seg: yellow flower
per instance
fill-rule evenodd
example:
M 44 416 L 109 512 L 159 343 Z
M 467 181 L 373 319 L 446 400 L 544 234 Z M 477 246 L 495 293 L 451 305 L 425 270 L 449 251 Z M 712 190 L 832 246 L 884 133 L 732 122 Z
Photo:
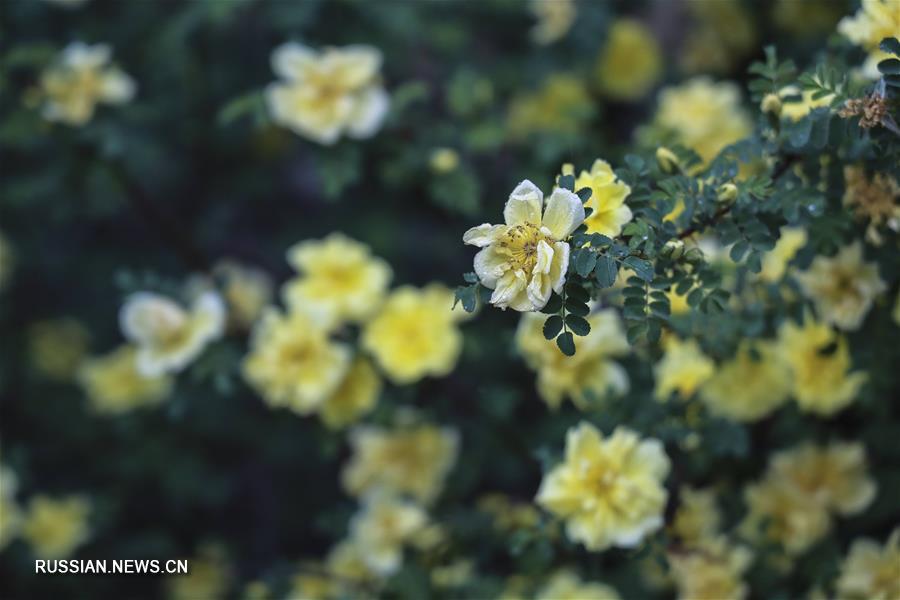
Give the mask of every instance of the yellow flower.
M 594 398 L 601 399 L 608 393 L 619 395 L 626 393 L 630 385 L 626 371 L 609 358 L 626 354 L 629 348 L 620 319 L 615 311 L 605 310 L 590 315 L 588 319 L 591 329 L 587 336 L 575 337 L 576 353 L 571 357 L 565 356 L 552 340 L 546 340 L 542 331 L 546 316 L 533 313 L 523 314 L 516 333 L 516 343 L 527 364 L 538 373 L 537 386 L 538 392 L 551 409 L 556 410 L 568 396 L 579 409 L 586 409 Z
M 662 401 L 668 399 L 672 393 L 676 392 L 681 399 L 686 399 L 692 396 L 714 373 L 715 366 L 712 360 L 704 354 L 694 339 L 683 341 L 675 337 L 667 337 L 664 343 L 665 352 L 663 358 L 654 366 L 655 383 L 655 396 Z
M 374 426 L 362 426 L 353 430 L 350 435 L 353 456 L 342 472 L 342 482 L 348 493 L 357 496 L 383 491 L 399 494 L 406 494 L 424 504 L 430 504 L 440 493 L 444 480 L 456 461 L 459 444 L 458 434 L 454 430 L 422 424 L 390 431 Z
M 351 521 L 351 539 L 358 545 L 360 557 L 373 572 L 381 576 L 388 576 L 397 572 L 402 565 L 404 547 L 427 525 L 428 517 L 424 510 L 413 502 L 378 495 L 368 499 L 362 509 Z
M 808 443 L 773 455 L 770 468 L 771 476 L 789 481 L 816 503 L 844 515 L 858 514 L 872 503 L 878 486 L 867 474 L 865 447 L 859 443 L 833 443 L 826 447 L 818 447 Z
M 900 38 L 900 12 L 897 8 L 896 0 L 862 0 L 861 6 L 854 16 L 843 18 L 838 25 L 838 32 L 855 44 L 861 46 L 870 53 L 864 67 L 865 74 L 873 78 L 878 77 L 877 63 L 890 56 L 878 48 L 882 39 L 890 37 Z
M 467 316 L 460 310 L 452 311 L 453 292 L 441 284 L 431 284 L 421 289 L 405 286 L 398 288 L 389 296 L 382 309 L 364 328 L 361 340 L 362 346 L 372 354 L 379 367 L 394 383 L 403 384 L 412 383 L 426 376 L 440 377 L 449 374 L 455 366 L 462 349 L 462 336 L 456 323 Z
M 231 573 L 225 558 L 223 549 L 216 545 L 208 545 L 200 549 L 199 555 L 189 560 L 189 574 L 169 577 L 166 582 L 167 596 L 175 600 L 220 600 L 226 597 L 231 583 Z
M 709 77 L 696 77 L 676 87 L 670 87 L 660 91 L 656 122 L 661 126 L 674 132 L 682 143 L 696 151 L 705 163 L 709 163 L 725 147 L 749 135 L 752 130 L 752 121 L 741 105 L 739 88 L 731 82 L 714 83 Z
M 762 266 L 759 276 L 763 281 L 776 282 L 781 280 L 787 268 L 788 263 L 795 257 L 797 253 L 807 242 L 807 234 L 804 229 L 797 227 L 781 227 L 780 236 L 773 249 L 765 253 L 762 260 Z
M 58 381 L 71 381 L 88 350 L 89 334 L 80 322 L 71 318 L 63 318 L 35 323 L 29 328 L 28 338 L 31 360 L 36 369 L 48 377 Z
M 137 347 L 137 369 L 146 376 L 154 376 L 181 371 L 200 355 L 208 344 L 223 335 L 225 322 L 225 306 L 220 296 L 214 292 L 208 291 L 199 294 L 193 302 L 189 313 L 182 305 L 167 297 L 151 292 L 137 292 L 126 299 L 119 316 L 121 329 L 125 337 Z
M 273 284 L 270 276 L 263 270 L 244 265 L 234 261 L 226 260 L 218 263 L 213 271 L 216 276 L 221 279 L 222 293 L 228 306 L 228 316 L 232 326 L 240 330 L 245 330 L 251 327 L 267 305 L 271 303 Z
M 285 314 L 272 307 L 266 310 L 255 326 L 250 341 L 251 350 L 244 360 L 243 367 L 244 377 L 263 397 L 270 406 L 288 408 L 301 415 L 307 415 L 319 409 L 330 395 L 337 391 L 351 363 L 351 351 L 346 345 L 330 340 L 331 323 L 299 311 L 291 311 Z
M 695 489 L 684 485 L 679 492 L 679 498 L 680 502 L 671 526 L 672 533 L 678 537 L 682 545 L 689 547 L 698 547 L 705 541 L 712 539 L 718 534 L 721 521 L 721 514 L 716 504 L 715 494 L 711 490 Z
M 617 236 L 621 233 L 622 227 L 632 219 L 632 213 L 629 207 L 625 204 L 625 200 L 631 191 L 630 187 L 617 179 L 610 165 L 605 161 L 598 159 L 593 162 L 590 173 L 583 169 L 575 181 L 575 189 L 590 188 L 592 193 L 590 199 L 583 205 L 594 212 L 584 220 L 588 233 L 598 233 L 611 237 Z M 565 165 L 564 173 L 570 170 L 571 166 Z
M 459 165 L 459 156 L 457 152 L 451 148 L 440 147 L 434 149 L 431 154 L 429 164 L 432 171 L 438 174 L 445 174 L 454 171 Z
M 382 57 L 378 50 L 370 46 L 356 45 L 339 48 L 328 47 L 318 52 L 295 42 L 290 42 L 277 47 L 272 54 L 272 69 L 282 80 L 270 84 L 266 90 L 266 100 L 274 121 L 311 140 L 326 145 L 334 144 L 343 134 L 355 138 L 368 138 L 376 133 L 388 111 L 390 100 L 379 80 Z
M 510 103 L 508 117 L 508 132 L 513 139 L 525 138 L 534 133 L 564 134 L 576 135 L 582 132 L 584 122 L 590 118 L 594 111 L 593 102 L 583 81 L 578 77 L 563 73 L 558 73 L 549 77 L 538 90 L 530 94 L 518 96 Z
M 22 536 L 31 546 L 36 556 L 46 559 L 65 558 L 88 539 L 90 533 L 88 518 L 91 511 L 90 503 L 85 498 L 74 496 L 59 499 L 55 499 L 42 495 L 35 495 L 29 503 L 22 526 Z
M 286 284 L 284 290 L 285 301 L 290 307 L 308 312 L 321 312 L 339 321 L 345 320 L 361 322 L 369 318 L 381 305 L 392 275 L 391 270 L 386 262 L 372 255 L 368 247 L 339 233 L 333 233 L 323 240 L 307 241 L 295 245 L 287 251 L 287 260 L 301 275 Z
M 584 582 L 573 572 L 566 570 L 556 572 L 537 593 L 536 600 L 621 600 L 615 589 L 605 584 L 597 582 Z
M 532 39 L 537 43 L 543 45 L 548 45 L 562 38 L 567 34 L 574 22 L 577 14 L 576 6 L 574 0 L 530 0 L 531 11 L 538 20 L 531 32 Z
M 367 358 L 357 357 L 351 365 L 343 380 L 335 392 L 325 400 L 320 409 L 319 414 L 323 422 L 331 429 L 337 429 L 342 428 L 358 420 L 373 409 L 380 394 L 382 386 L 382 382 L 375 369 Z
M 627 18 L 620 18 L 615 21 L 607 32 L 607 40 L 598 60 L 595 71 L 601 87 L 609 97 L 619 100 L 635 100 L 645 96 L 657 82 L 662 74 L 663 62 L 660 47 L 654 35 L 638 20 Z
M 753 554 L 744 546 L 730 546 L 724 538 L 717 538 L 706 542 L 702 548 L 682 553 L 670 552 L 668 556 L 672 574 L 678 590 L 678 598 L 682 600 L 742 600 L 747 597 L 748 587 L 741 578 L 752 562 Z
M 549 299 L 552 291 L 561 292 L 568 268 L 570 248 L 566 240 L 584 220 L 584 208 L 578 196 L 564 188 L 555 188 L 543 211 L 543 194 L 532 182 L 525 180 L 514 189 L 504 209 L 505 225 L 493 225 L 486 223 L 468 230 L 463 237 L 464 243 L 483 248 L 474 258 L 474 268 L 483 286 L 494 290 L 490 302 L 501 309 L 512 308 L 518 311 L 537 311 L 544 307 Z
M 89 45 L 79 42 L 73 42 L 64 49 L 56 63 L 42 74 L 40 84 L 42 94 L 45 99 L 42 114 L 47 120 L 60 122 L 70 125 L 82 125 L 91 120 L 98 104 L 124 104 L 134 96 L 135 85 L 132 79 L 122 71 L 109 65 L 111 54 L 109 46 L 103 44 Z
M 612 546 L 635 547 L 644 537 L 661 526 L 667 495 L 663 482 L 669 471 L 670 465 L 661 443 L 656 439 L 641 440 L 635 432 L 620 426 L 607 439 L 591 424 L 583 422 L 568 431 L 564 462 L 545 475 L 536 498 L 537 504 L 566 521 L 566 532 L 570 540 L 580 542 L 590 551 L 600 551 Z
M 876 541 L 865 538 L 854 541 L 846 558 L 841 566 L 840 574 L 836 586 L 839 600 L 892 600 L 900 597 L 900 528 L 896 528 L 882 547 Z
M 865 373 L 850 373 L 851 360 L 846 339 L 825 324 L 816 322 L 808 317 L 802 326 L 789 322 L 784 323 L 779 330 L 779 349 L 783 359 L 792 370 L 793 394 L 802 410 L 824 416 L 832 415 L 852 402 L 866 379 Z
M 740 422 L 753 422 L 765 417 L 787 400 L 791 389 L 790 371 L 779 356 L 775 344 L 771 342 L 762 342 L 754 344 L 745 340 L 739 347 L 734 357 L 718 367 L 715 373 L 700 389 L 700 396 L 712 413 Z
M 887 286 L 878 274 L 877 264 L 864 262 L 862 244 L 858 241 L 843 248 L 832 258 L 817 256 L 813 261 L 808 271 L 796 275 L 805 295 L 814 302 L 817 314 L 826 322 L 845 330 L 855 330 L 860 327 L 875 298 L 886 290 Z
M 133 346 L 123 345 L 106 355 L 86 360 L 79 369 L 78 378 L 88 397 L 92 410 L 100 414 L 117 415 L 145 406 L 154 406 L 164 401 L 172 391 L 173 377 L 166 375 L 146 376 L 137 370 L 137 351 Z
M 815 502 L 800 489 L 784 478 L 766 477 L 761 482 L 749 485 L 745 491 L 745 498 L 749 511 L 741 527 L 743 534 L 749 539 L 757 543 L 766 540 L 780 544 L 791 555 L 798 555 L 804 552 L 813 544 L 825 536 L 831 526 L 830 515 L 825 507 Z

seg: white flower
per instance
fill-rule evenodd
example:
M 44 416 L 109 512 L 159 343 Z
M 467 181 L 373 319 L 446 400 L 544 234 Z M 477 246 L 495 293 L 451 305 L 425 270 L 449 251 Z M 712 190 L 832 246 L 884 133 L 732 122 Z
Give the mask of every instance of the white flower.
M 332 145 L 344 134 L 354 138 L 370 138 L 380 127 L 389 107 L 389 96 L 381 85 L 378 78 L 382 57 L 378 50 L 369 46 L 355 45 L 342 48 L 326 48 L 319 53 L 298 43 L 290 42 L 276 48 L 272 55 L 272 68 L 282 81 L 271 83 L 266 91 L 267 103 L 275 121 L 302 136 L 325 145 Z
M 560 292 L 565 282 L 569 262 L 570 246 L 565 240 L 584 221 L 585 213 L 581 200 L 572 192 L 562 188 L 555 188 L 542 214 L 543 194 L 531 181 L 525 180 L 514 189 L 504 209 L 505 225 L 483 224 L 468 230 L 462 238 L 465 243 L 483 248 L 474 258 L 474 268 L 483 286 L 494 290 L 490 302 L 502 309 L 510 308 L 524 312 L 541 310 L 549 300 L 552 291 Z
M 133 294 L 127 299 L 120 312 L 120 327 L 125 337 L 137 346 L 136 367 L 146 378 L 182 370 L 201 353 L 209 342 L 220 337 L 224 330 L 226 312 L 224 302 L 217 293 L 208 291 L 199 294 L 192 304 L 190 312 L 170 298 L 152 292 L 140 292 Z

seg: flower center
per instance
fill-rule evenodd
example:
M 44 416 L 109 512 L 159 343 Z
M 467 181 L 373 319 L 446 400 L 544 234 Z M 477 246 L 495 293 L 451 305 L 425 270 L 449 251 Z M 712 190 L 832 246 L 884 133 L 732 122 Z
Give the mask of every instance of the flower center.
M 506 232 L 499 238 L 495 245 L 498 251 L 506 256 L 514 271 L 520 269 L 527 273 L 532 272 L 534 267 L 537 262 L 538 246 L 541 241 L 545 241 L 549 244 L 553 243 L 553 239 L 541 232 L 539 227 L 530 223 L 523 223 L 508 228 Z

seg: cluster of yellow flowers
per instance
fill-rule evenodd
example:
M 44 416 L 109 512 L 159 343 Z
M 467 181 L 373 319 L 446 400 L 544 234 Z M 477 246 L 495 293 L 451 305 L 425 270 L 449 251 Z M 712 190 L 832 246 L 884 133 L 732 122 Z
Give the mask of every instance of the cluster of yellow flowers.
M 514 139 L 523 139 L 535 134 L 579 134 L 583 129 L 584 123 L 590 118 L 594 111 L 593 101 L 582 79 L 571 74 L 555 73 L 546 79 L 538 90 L 531 93 L 517 96 L 512 101 L 508 109 L 507 128 L 509 135 Z
M 427 509 L 441 493 L 446 478 L 456 461 L 459 448 L 458 434 L 452 429 L 438 427 L 418 421 L 413 414 L 401 415 L 396 428 L 389 429 L 373 426 L 359 426 L 351 432 L 350 439 L 353 455 L 342 471 L 343 486 L 348 493 L 360 500 L 361 508 L 351 521 L 349 536 L 336 544 L 321 565 L 313 563 L 314 569 L 302 568 L 294 580 L 294 592 L 302 597 L 317 598 L 334 598 L 359 592 L 358 587 L 374 584 L 396 573 L 402 567 L 405 548 L 428 549 L 440 543 L 444 536 L 440 528 L 430 522 Z
M 878 46 L 884 38 L 893 37 L 900 38 L 900 11 L 897 7 L 896 0 L 862 0 L 862 5 L 857 13 L 853 16 L 842 19 L 838 25 L 838 31 L 849 40 L 869 52 L 869 56 L 863 68 L 865 75 L 873 78 L 878 77 L 877 63 L 889 57 L 887 53 L 880 50 Z
M 461 311 L 452 311 L 453 293 L 441 284 L 430 284 L 422 289 L 404 285 L 388 294 L 392 272 L 386 262 L 372 255 L 368 247 L 341 234 L 335 233 L 322 240 L 301 242 L 287 251 L 288 262 L 300 273 L 281 288 L 287 311 L 267 307 L 253 329 L 249 353 L 244 362 L 244 376 L 270 405 L 289 408 L 301 415 L 317 413 L 329 427 L 339 428 L 356 421 L 375 406 L 383 383 L 375 366 L 395 384 L 409 384 L 428 376 L 444 376 L 454 368 L 462 349 L 462 337 L 457 325 L 465 316 Z M 359 351 L 337 337 L 349 324 L 362 326 Z
M 747 538 L 758 543 L 773 542 L 781 546 L 789 556 L 797 556 L 826 535 L 831 527 L 833 512 L 845 516 L 860 513 L 872 502 L 876 494 L 876 484 L 868 477 L 864 447 L 858 443 L 834 442 L 825 447 L 803 444 L 793 449 L 776 453 L 771 460 L 764 479 L 747 487 L 745 495 L 749 513 L 740 527 Z
M 86 542 L 90 536 L 89 520 L 91 512 L 90 502 L 84 497 L 75 495 L 59 498 L 54 498 L 40 494 L 32 496 L 24 510 L 20 508 L 16 501 L 18 482 L 15 472 L 10 468 L 0 463 L 0 526 L 0 551 L 15 537 L 21 536 L 30 546 L 35 556 L 45 559 L 55 559 L 67 557 L 79 546 Z
M 854 215 L 861 220 L 868 220 L 869 224 L 866 231 L 866 240 L 876 245 L 883 245 L 883 240 L 879 229 L 884 226 L 893 231 L 900 231 L 900 185 L 894 178 L 882 173 L 875 173 L 870 179 L 860 166 L 848 166 L 844 168 L 845 192 L 843 199 L 844 205 L 851 209 Z
M 847 556 L 842 565 L 836 586 L 839 596 L 848 600 L 887 600 L 900 597 L 900 528 L 896 528 L 890 535 L 882 548 L 875 541 L 868 539 L 861 539 L 854 541 Z

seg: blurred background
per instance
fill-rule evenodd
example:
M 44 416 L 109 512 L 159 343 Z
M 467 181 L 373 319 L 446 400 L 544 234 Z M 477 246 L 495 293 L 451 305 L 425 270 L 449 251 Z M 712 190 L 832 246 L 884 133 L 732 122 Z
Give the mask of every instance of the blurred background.
M 297 275 L 285 255 L 292 245 L 340 232 L 370 248 L 392 271 L 391 287 L 439 282 L 452 289 L 471 268 L 473 251 L 460 242 L 466 228 L 497 221 L 510 190 L 526 177 L 547 191 L 563 162 L 586 168 L 598 157 L 620 166 L 625 154 L 679 139 L 677 129 L 662 112 L 660 91 L 700 77 L 698 86 L 733 80 L 737 94 L 723 123 L 747 122 L 731 139 L 709 141 L 714 151 L 748 134 L 756 114 L 744 89 L 747 68 L 769 44 L 804 66 L 834 43 L 837 22 L 858 8 L 850 1 L 653 0 L 628 2 L 261 0 L 9 0 L 0 7 L 0 163 L 2 167 L 0 324 L 0 461 L 4 467 L 0 576 L 3 598 L 101 597 L 317 597 L 296 580 L 298 565 L 320 561 L 346 532 L 358 504 L 342 485 L 342 470 L 353 455 L 346 427 L 328 428 L 319 419 L 269 405 L 241 373 L 251 324 L 233 321 L 240 292 L 229 298 L 229 328 L 182 371 L 164 400 L 131 409 L 100 411 L 84 386 L 84 360 L 108 354 L 123 343 L 118 311 L 131 293 L 148 290 L 181 298 L 206 275 L 226 290 L 229 260 L 269 281 L 250 291 L 279 302 L 279 286 Z M 365 422 L 385 426 L 407 418 L 452 428 L 459 437 L 459 452 L 429 511 L 452 535 L 441 556 L 471 560 L 479 572 L 461 588 L 436 584 L 428 561 L 410 561 L 374 594 L 386 597 L 498 597 L 513 574 L 548 572 L 550 563 L 577 566 L 584 577 L 599 576 L 625 599 L 673 594 L 647 585 L 635 550 L 590 555 L 572 544 L 555 551 L 513 529 L 488 535 L 491 513 L 477 508 L 486 493 L 503 492 L 510 502 L 531 503 L 551 452 L 561 452 L 565 431 L 585 414 L 569 403 L 551 413 L 537 392 L 534 375 L 516 350 L 517 313 L 484 309 L 474 321 L 457 323 L 463 346 L 450 374 L 428 374 L 400 384 L 388 376 Z M 274 119 L 264 90 L 279 78 L 271 64 L 273 50 L 292 40 L 314 49 L 362 44 L 377 48 L 383 58 L 376 80 L 390 96 L 390 106 L 376 134 L 322 144 Z M 688 427 L 683 407 L 656 403 L 646 395 L 590 413 L 595 423 L 669 423 L 671 441 L 700 431 L 702 451 L 674 450 L 680 480 L 707 483 L 718 473 L 726 519 L 740 515 L 740 483 L 754 479 L 765 466 L 765 448 L 781 446 L 802 430 L 859 431 L 858 413 L 837 422 L 810 423 L 788 407 L 776 422 L 747 427 L 702 416 Z M 109 45 L 109 64 L 128 76 L 135 89 L 118 100 L 99 103 L 88 119 L 75 123 L 49 117 L 45 75 L 69 44 L 79 42 Z M 190 577 L 34 577 L 33 561 L 43 538 L 59 540 L 69 558 L 191 558 Z M 897 426 L 867 428 L 880 486 L 894 486 L 870 511 L 843 524 L 839 536 L 881 532 L 897 520 L 898 458 L 877 449 L 895 445 Z M 759 588 L 793 598 L 833 564 L 844 545 L 835 540 Z M 651 364 L 637 355 L 620 357 L 634 391 L 653 388 Z M 31 528 L 11 524 L 37 519 L 33 500 L 76 498 Z M 897 391 L 896 378 L 885 368 L 881 395 Z M 351 323 L 340 338 L 355 341 L 361 326 Z M 700 100 L 681 111 L 716 110 Z M 260 306 L 251 297 L 248 307 L 251 323 Z

